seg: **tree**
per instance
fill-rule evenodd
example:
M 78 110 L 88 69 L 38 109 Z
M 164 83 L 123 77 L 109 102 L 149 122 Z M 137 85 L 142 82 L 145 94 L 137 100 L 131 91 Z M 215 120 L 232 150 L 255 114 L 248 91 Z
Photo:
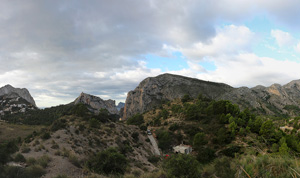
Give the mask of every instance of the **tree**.
M 168 159 L 165 160 L 163 164 L 163 168 L 165 171 L 167 175 L 167 177 L 174 178 L 190 178 L 201 177 L 200 166 L 199 162 L 193 157 L 190 155 L 181 154 L 171 155 Z
M 261 127 L 259 133 L 262 136 L 266 139 L 270 141 L 270 139 L 272 139 L 274 137 L 275 133 L 275 128 L 273 122 L 271 120 L 267 120 L 269 121 L 264 122 Z
M 183 103 L 187 102 L 191 100 L 191 98 L 189 94 L 185 94 L 181 99 L 181 100 Z
M 196 149 L 200 148 L 207 144 L 208 142 L 204 133 L 201 132 L 197 133 L 194 137 L 193 141 L 193 145 L 195 148 Z
M 167 150 L 171 147 L 171 143 L 172 139 L 170 133 L 167 131 L 159 131 L 157 135 L 158 142 L 158 146 L 163 150 Z
M 281 138 L 279 144 L 280 142 L 279 153 L 282 155 L 288 155 L 289 154 L 289 150 L 290 150 L 288 146 L 287 145 L 285 137 L 283 137 Z

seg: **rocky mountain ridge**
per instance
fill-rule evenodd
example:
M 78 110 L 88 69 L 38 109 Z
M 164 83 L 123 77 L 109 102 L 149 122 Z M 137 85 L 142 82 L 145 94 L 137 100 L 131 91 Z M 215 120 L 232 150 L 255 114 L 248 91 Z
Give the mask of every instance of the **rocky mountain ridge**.
M 300 80 L 295 80 L 287 84 L 282 86 L 279 84 L 274 84 L 268 87 L 258 86 L 251 88 L 245 87 L 235 88 L 228 85 L 227 84 L 211 82 L 201 80 L 172 74 L 163 74 L 156 77 L 150 77 L 145 79 L 132 91 L 128 92 L 127 98 L 125 103 L 123 119 L 126 119 L 138 113 L 142 113 L 151 109 L 156 106 L 158 106 L 165 100 L 173 100 L 181 97 L 187 94 L 194 98 L 201 94 L 206 97 L 216 100 L 229 100 L 236 104 L 238 104 L 241 109 L 249 108 L 258 114 L 279 115 L 285 115 L 294 116 L 300 113 Z
M 209 98 L 216 99 L 220 97 L 226 93 L 235 89 L 227 84 L 217 83 L 195 79 L 177 75 L 169 74 L 163 74 L 156 77 L 150 77 L 145 79 L 132 91 L 128 92 L 126 101 L 125 103 L 123 119 L 127 119 L 137 113 L 142 113 L 149 110 L 165 101 L 172 100 L 183 97 L 185 94 L 189 94 L 192 97 L 197 97 L 200 93 L 204 96 Z
M 106 109 L 112 114 L 119 114 L 119 112 L 117 109 L 116 104 L 115 106 L 115 101 L 110 99 L 108 100 L 104 100 L 99 97 L 88 94 L 82 92 L 79 97 L 75 99 L 74 104 L 82 103 L 88 105 L 90 110 L 95 113 L 98 113 L 100 109 Z
M 6 86 L 0 88 L 0 116 L 3 116 L 7 114 L 12 114 L 21 112 L 25 112 L 28 110 L 32 110 L 36 109 L 36 105 L 34 100 L 27 89 L 23 88 L 24 89 L 16 88 L 15 88 L 10 85 L 6 85 Z

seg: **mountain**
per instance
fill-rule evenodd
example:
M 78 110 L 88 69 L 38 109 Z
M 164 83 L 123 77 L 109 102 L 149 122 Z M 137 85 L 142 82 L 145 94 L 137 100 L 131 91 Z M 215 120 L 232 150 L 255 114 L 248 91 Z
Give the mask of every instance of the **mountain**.
M 181 98 L 186 94 L 187 94 L 194 98 L 201 94 L 205 97 L 216 100 L 227 100 L 231 101 L 235 104 L 238 104 L 241 109 L 248 108 L 257 114 L 280 116 L 295 116 L 300 114 L 300 80 L 296 80 L 282 86 L 279 84 L 274 84 L 268 87 L 258 86 L 251 88 L 245 87 L 235 88 L 225 84 L 205 81 L 193 78 L 170 74 L 163 74 L 156 77 L 150 77 L 145 79 L 132 91 L 128 93 L 124 108 L 123 119 L 126 119 L 138 113 L 142 113 L 162 104 L 165 101 L 170 101 L 177 98 Z
M 19 89 L 21 88 L 15 88 L 10 85 L 5 85 L 5 86 L 0 88 L 0 96 L 6 95 L 10 95 L 14 93 L 18 95 L 20 97 L 24 99 L 28 102 L 32 104 L 32 105 L 36 107 L 36 106 L 35 102 L 33 98 L 30 94 L 28 90 L 25 88 Z
M 249 108 L 259 114 L 276 115 L 286 115 L 295 116 L 300 113 L 299 103 L 300 105 L 300 80 L 294 80 L 287 84 L 282 86 L 279 84 L 274 84 L 268 87 L 261 86 L 257 86 L 252 88 L 243 87 L 232 90 L 219 97 L 218 99 L 222 99 L 229 100 L 237 104 L 242 108 Z
M 104 100 L 99 97 L 88 94 L 82 92 L 80 95 L 74 102 L 76 104 L 80 103 L 88 105 L 89 110 L 94 111 L 92 112 L 98 113 L 100 109 L 106 109 L 112 114 L 117 114 L 119 113 L 115 104 L 115 101 L 113 100 Z
M 215 99 L 220 97 L 226 93 L 231 91 L 235 89 L 227 84 L 217 83 L 195 79 L 177 75 L 169 74 L 163 74 L 156 77 L 150 77 L 143 80 L 135 89 L 127 94 L 127 98 L 125 103 L 123 119 L 129 118 L 130 117 L 137 113 L 142 113 L 149 110 L 165 101 L 168 101 L 183 97 L 185 94 L 189 94 L 190 96 L 195 98 L 200 94 L 206 97 L 210 98 Z
M 0 116 L 2 115 L 11 114 L 15 113 L 24 112 L 28 110 L 32 110 L 36 109 L 36 105 L 34 100 L 27 89 L 23 88 L 22 89 L 18 88 L 15 88 L 10 85 L 6 85 L 6 86 L 0 88 Z
M 119 102 L 117 106 L 116 106 L 118 111 L 120 111 L 123 107 L 124 109 L 125 103 L 121 102 Z

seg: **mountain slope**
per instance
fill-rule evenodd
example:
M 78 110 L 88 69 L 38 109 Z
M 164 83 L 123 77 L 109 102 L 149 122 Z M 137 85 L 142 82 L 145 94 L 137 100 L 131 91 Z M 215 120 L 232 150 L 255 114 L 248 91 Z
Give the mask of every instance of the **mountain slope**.
M 98 113 L 100 109 L 106 109 L 112 114 L 117 114 L 119 113 L 115 104 L 115 101 L 113 100 L 104 100 L 99 97 L 91 95 L 85 93 L 81 93 L 80 96 L 73 102 L 76 104 L 80 103 L 88 105 L 90 110 L 91 110 L 96 113 Z
M 217 100 L 229 100 L 238 105 L 242 109 L 248 108 L 258 114 L 284 116 L 294 116 L 300 114 L 300 110 L 299 106 L 300 102 L 300 80 L 296 80 L 282 86 L 278 84 L 274 84 L 268 87 L 258 86 L 251 88 L 244 87 L 234 88 L 226 84 L 210 82 L 182 76 L 169 74 L 165 74 L 155 77 L 149 77 L 144 80 L 132 91 L 128 93 L 124 109 L 123 119 L 126 119 L 138 113 L 142 113 L 162 104 L 165 101 L 169 101 L 177 98 L 181 98 L 186 94 L 187 94 L 194 98 L 201 94 L 205 97 Z
M 123 118 L 126 119 L 137 113 L 142 113 L 151 109 L 156 106 L 161 104 L 163 100 L 171 100 L 182 97 L 186 94 L 188 94 L 192 97 L 197 97 L 201 93 L 203 96 L 214 99 L 234 89 L 234 88 L 228 85 L 220 83 L 215 83 L 186 77 L 177 75 L 168 74 L 164 74 L 156 77 L 151 77 L 147 78 L 140 83 L 134 90 L 129 92 L 125 103 L 124 112 Z

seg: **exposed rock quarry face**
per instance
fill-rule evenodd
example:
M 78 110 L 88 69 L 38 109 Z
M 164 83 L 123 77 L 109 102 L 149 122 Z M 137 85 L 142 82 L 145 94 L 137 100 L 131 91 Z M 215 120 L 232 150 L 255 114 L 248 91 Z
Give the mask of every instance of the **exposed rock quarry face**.
M 294 111 L 287 110 L 285 106 L 292 106 L 300 109 L 300 80 L 296 80 L 282 86 L 279 84 L 274 84 L 269 87 L 259 86 L 252 88 L 242 87 L 238 88 L 234 88 L 226 84 L 209 82 L 181 76 L 168 74 L 164 74 L 156 77 L 151 77 L 144 80 L 132 91 L 128 93 L 124 109 L 123 119 L 127 119 L 135 114 L 151 110 L 152 108 L 161 104 L 163 100 L 172 100 L 178 98 L 180 98 L 186 94 L 188 94 L 193 97 L 197 97 L 200 93 L 204 96 L 217 100 L 229 100 L 239 105 L 241 109 L 249 108 L 258 114 L 268 114 L 273 115 L 280 114 L 295 115 Z
M 214 99 L 234 89 L 230 86 L 225 84 L 209 82 L 177 75 L 168 74 L 164 74 L 156 77 L 150 77 L 143 80 L 135 90 L 131 91 L 127 94 L 127 98 L 125 104 L 124 110 L 123 119 L 127 119 L 137 113 L 142 113 L 151 109 L 155 106 L 159 105 L 164 100 L 172 100 L 183 97 L 186 93 L 193 97 L 197 97 L 200 93 L 204 96 Z
M 34 100 L 27 89 L 25 88 L 19 89 L 21 88 L 15 88 L 10 85 L 5 85 L 5 86 L 0 88 L 0 96 L 7 95 L 11 95 L 16 94 L 20 97 L 24 99 L 30 103 L 34 106 L 36 107 L 35 101 Z
M 114 100 L 104 100 L 99 97 L 83 93 L 81 93 L 79 97 L 73 102 L 76 104 L 81 103 L 89 105 L 91 107 L 88 109 L 92 109 L 92 111 L 96 113 L 99 112 L 100 109 L 106 109 L 112 114 L 117 114 L 119 113 L 116 107 L 115 102 Z

